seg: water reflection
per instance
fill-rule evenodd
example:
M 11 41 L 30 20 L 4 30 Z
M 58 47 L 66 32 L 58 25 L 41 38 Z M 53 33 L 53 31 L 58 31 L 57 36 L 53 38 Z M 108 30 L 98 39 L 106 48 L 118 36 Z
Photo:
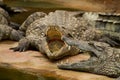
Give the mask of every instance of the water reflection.
M 33 75 L 24 73 L 21 72 L 13 69 L 10 69 L 0 68 L 0 80 L 59 80 L 61 79 L 57 79 L 50 77 L 46 77 Z

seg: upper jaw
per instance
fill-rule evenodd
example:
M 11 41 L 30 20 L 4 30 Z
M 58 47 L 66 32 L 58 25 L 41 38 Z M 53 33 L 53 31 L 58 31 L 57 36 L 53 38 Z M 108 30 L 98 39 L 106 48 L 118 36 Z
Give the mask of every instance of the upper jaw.
M 71 47 L 67 44 L 63 41 L 65 40 L 62 40 L 62 35 L 63 37 L 64 32 L 63 32 L 58 28 L 54 26 L 50 26 L 46 32 L 46 39 L 43 41 L 42 48 L 43 49 L 45 54 L 47 54 L 47 56 L 51 59 L 58 59 L 66 55 L 69 55 L 65 53 L 69 52 L 71 49 Z

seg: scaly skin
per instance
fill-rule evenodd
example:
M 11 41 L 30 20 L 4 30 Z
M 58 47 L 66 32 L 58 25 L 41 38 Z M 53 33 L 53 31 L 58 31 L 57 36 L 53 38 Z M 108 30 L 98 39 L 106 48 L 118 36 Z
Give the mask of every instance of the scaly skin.
M 111 21 L 110 18 L 112 16 L 118 16 L 117 18 L 120 18 L 119 14 L 109 14 L 106 19 L 106 14 L 99 13 L 102 15 L 104 15 L 105 18 L 102 18 L 102 20 L 99 19 L 100 16 L 97 15 L 97 18 L 96 15 L 97 14 L 92 15 L 92 17 L 91 16 L 91 13 L 90 16 L 85 14 L 87 16 L 83 16 L 83 17 L 85 20 L 82 19 L 83 20 L 83 24 L 88 23 L 89 23 L 94 26 L 89 27 L 93 29 L 91 29 L 91 32 L 89 28 L 87 34 L 86 31 L 82 34 L 85 34 L 85 38 L 81 39 L 68 36 L 63 36 L 62 39 L 64 41 L 70 46 L 74 46 L 78 48 L 82 51 L 89 51 L 91 56 L 90 59 L 82 61 L 81 61 L 74 63 L 66 63 L 60 64 L 59 63 L 58 68 L 63 69 L 73 70 L 78 71 L 83 71 L 98 74 L 104 75 L 112 77 L 117 77 L 117 80 L 119 80 L 120 78 L 120 63 L 120 49 L 114 48 L 110 46 L 115 46 L 120 44 L 120 39 L 119 26 L 117 25 L 120 25 L 119 20 L 116 20 L 116 18 L 115 19 Z M 98 41 L 103 41 L 101 42 L 95 42 L 95 40 Z M 111 44 L 110 45 L 106 44 L 107 43 Z M 111 28 L 107 28 L 107 27 L 111 27 Z M 112 27 L 115 29 L 111 29 Z M 92 18 L 93 17 L 95 17 L 96 18 Z M 93 35 L 92 36 L 92 37 L 89 36 Z M 102 43 L 105 42 L 107 42 L 106 43 Z M 105 25 L 108 24 L 110 25 Z M 79 18 L 81 19 L 81 17 Z M 89 37 L 86 37 L 87 36 Z
M 42 12 L 36 12 L 34 13 L 27 18 L 20 27 L 19 31 L 20 30 L 24 32 L 26 31 L 28 26 L 33 22 L 36 20 L 46 16 L 46 14 Z
M 0 24 L 4 24 L 8 25 L 8 21 L 1 13 L 0 15 Z
M 10 17 L 7 11 L 6 11 L 0 7 L 0 24 L 10 25 L 8 26 L 11 27 L 14 29 L 18 30 L 20 26 L 19 24 L 15 23 L 10 21 Z
M 96 20 L 98 20 L 98 15 L 97 13 L 93 14 L 84 14 L 81 16 L 79 17 L 75 15 L 79 15 L 79 11 L 78 13 L 74 12 L 62 11 L 57 10 L 59 11 L 51 12 L 47 15 L 41 12 L 38 12 L 31 15 L 27 19 L 20 28 L 20 30 L 25 32 L 26 30 L 26 34 L 25 38 L 24 38 L 19 41 L 19 45 L 17 47 L 11 48 L 15 51 L 25 51 L 30 47 L 34 47 L 38 49 L 41 52 L 45 54 L 51 59 L 58 59 L 64 57 L 62 56 L 71 55 L 78 54 L 78 49 L 73 48 L 77 52 L 73 52 L 72 49 L 73 45 L 72 47 L 71 45 L 71 49 L 66 43 L 64 47 L 63 45 L 62 48 L 57 51 L 53 52 L 51 52 L 49 48 L 49 44 L 51 40 L 53 41 L 57 39 L 57 40 L 61 40 L 61 37 L 65 35 L 67 36 L 71 36 L 75 39 L 80 40 L 84 40 L 89 41 L 94 40 L 104 42 L 106 42 L 113 46 L 118 45 L 120 45 L 115 41 L 113 40 L 111 35 L 110 31 L 106 32 L 98 29 L 96 29 Z M 116 37 L 115 38 L 120 36 L 112 35 Z M 110 37 L 108 37 L 106 36 L 110 34 Z M 89 17 L 92 15 L 93 18 Z M 59 32 L 55 33 L 54 32 L 58 31 Z M 64 40 L 61 41 L 64 42 Z M 52 33 L 53 30 L 53 34 Z M 80 13 L 81 15 L 81 12 Z M 56 36 L 58 37 L 55 37 Z M 71 53 L 72 51 L 72 54 Z
M 23 37 L 23 33 L 19 31 L 13 29 L 9 26 L 4 24 L 5 25 L 1 24 L 0 25 L 0 41 L 3 40 L 11 40 L 18 41 Z
M 68 63 L 60 64 L 59 63 L 58 68 L 63 69 L 74 70 L 78 71 L 82 71 L 98 74 L 104 75 L 112 77 L 119 77 L 120 75 L 120 49 L 109 47 L 111 46 L 107 44 L 102 42 L 89 41 L 75 40 L 69 38 L 65 36 L 64 35 L 63 39 L 65 42 L 71 46 L 75 46 L 79 48 L 81 50 L 87 51 L 91 52 L 91 56 L 90 59 L 82 61 L 81 61 L 74 63 Z M 119 78 L 117 79 L 119 80 Z
M 66 30 L 65 28 L 67 27 L 70 28 L 71 30 L 72 26 L 72 25 L 74 26 L 76 25 L 72 24 L 71 22 L 75 22 L 75 24 L 77 20 L 73 17 L 69 15 L 67 11 L 57 11 L 54 13 L 50 13 L 46 16 L 44 18 L 42 17 L 39 18 L 34 21 L 34 17 L 36 18 L 38 18 L 34 16 L 32 18 L 32 14 L 30 17 L 27 17 L 31 19 L 32 20 L 26 19 L 30 21 L 26 21 L 22 24 L 25 24 L 29 26 L 24 26 L 24 29 L 22 25 L 20 29 L 20 30 L 23 29 L 23 31 L 26 30 L 26 37 L 24 38 L 19 41 L 19 45 L 17 47 L 13 48 L 11 48 L 15 51 L 23 51 L 27 50 L 30 46 L 33 47 L 34 47 L 41 52 L 46 55 L 47 55 L 48 58 L 52 60 L 55 59 L 59 59 L 65 56 L 70 55 L 74 55 L 79 53 L 78 49 L 73 47 L 70 47 L 61 40 L 61 35 L 62 35 L 68 32 Z M 54 41 L 54 40 L 59 42 L 62 46 L 59 50 L 52 52 L 49 48 L 48 44 L 49 44 Z M 51 30 L 52 28 L 54 33 L 55 31 L 55 34 L 51 34 Z M 68 22 L 67 19 L 67 18 L 69 18 Z M 39 17 L 41 14 L 40 12 Z M 26 23 L 28 22 L 29 24 Z M 33 16 L 34 14 L 35 14 L 34 12 Z M 27 27 L 27 31 L 26 29 Z M 54 46 L 56 46 L 55 44 Z M 64 17 L 65 16 L 67 17 Z M 35 22 L 32 22 L 33 21 Z M 70 21 L 70 24 L 69 23 Z M 68 26 L 69 24 L 69 27 Z M 65 45 L 62 45 L 63 44 Z
M 18 29 L 18 31 L 12 28 L 12 26 L 10 26 L 10 22 L 9 19 L 10 19 L 9 15 L 4 9 L 0 8 L 0 41 L 3 40 L 11 40 L 18 41 L 25 35 L 20 31 Z
M 2 8 L 0 6 L 0 14 L 4 15 L 3 16 L 9 20 L 10 18 L 10 17 L 7 11 L 6 11 Z
M 9 15 L 5 10 L 0 7 L 0 40 L 10 40 L 19 41 L 24 35 L 24 33 L 23 32 L 19 30 L 14 30 L 16 29 L 16 25 L 13 23 L 11 24 L 10 20 L 10 16 Z M 11 25 L 12 25 L 12 26 L 11 27 Z M 13 28 L 14 28 L 14 29 L 13 30 Z
M 92 40 L 106 42 L 110 44 L 112 46 L 119 46 L 120 44 L 120 26 L 119 28 L 120 24 L 120 14 L 114 13 L 103 13 L 97 12 L 99 13 L 91 12 L 83 12 L 78 15 L 82 15 L 80 18 L 79 16 L 77 17 L 81 22 L 82 20 L 82 25 L 80 25 L 85 27 L 83 27 L 84 31 L 80 31 L 79 29 L 75 29 L 77 30 L 75 31 L 80 33 L 80 32 L 83 34 L 79 34 L 77 35 L 81 35 L 81 37 L 77 37 L 76 39 L 81 40 L 88 40 L 86 41 Z M 78 34 L 73 35 L 75 36 Z
M 8 25 L 9 23 L 10 17 L 8 13 L 3 9 L 0 7 L 0 24 L 4 24 Z
M 69 47 L 62 39 L 61 41 L 61 37 L 65 35 L 66 36 L 70 36 L 74 38 L 74 39 L 81 40 L 89 41 L 93 40 L 98 41 L 109 43 L 111 46 L 115 46 L 120 44 L 116 42 L 116 41 L 111 38 L 115 37 L 113 38 L 120 40 L 119 35 L 114 35 L 111 34 L 112 31 L 103 31 L 99 29 L 99 26 L 97 22 L 101 22 L 102 25 L 104 22 L 104 18 L 102 23 L 99 19 L 101 19 L 101 18 L 98 13 L 85 13 L 81 15 L 83 16 L 76 16 L 82 13 L 81 12 L 76 13 L 76 12 L 71 13 L 73 12 L 61 11 L 54 11 L 56 12 L 51 12 L 47 15 L 41 12 L 38 12 L 31 15 L 27 19 L 20 28 L 20 30 L 24 32 L 26 31 L 26 35 L 25 38 L 21 39 L 18 46 L 14 48 L 11 48 L 15 51 L 25 51 L 31 46 L 36 48 L 41 52 L 45 54 L 51 59 L 58 59 L 63 57 L 64 56 L 73 54 L 78 54 L 78 50 L 76 46 L 76 48 L 73 48 L 74 50 L 72 51 L 72 47 L 74 46 Z M 64 43 L 64 47 L 61 43 L 62 46 L 59 50 L 51 52 L 49 44 L 52 42 L 53 42 L 56 44 L 52 46 L 58 46 L 56 41 L 57 39 L 58 43 L 60 41 Z M 117 32 L 112 32 L 115 34 L 115 33 L 117 34 Z M 109 20 L 107 20 L 108 22 L 109 25 Z M 75 50 L 77 51 L 75 52 L 73 52 Z M 97 26 L 98 28 L 95 27 Z M 114 22 L 113 20 L 112 22 Z M 114 25 L 113 23 L 112 25 Z M 105 27 L 104 25 L 103 27 Z

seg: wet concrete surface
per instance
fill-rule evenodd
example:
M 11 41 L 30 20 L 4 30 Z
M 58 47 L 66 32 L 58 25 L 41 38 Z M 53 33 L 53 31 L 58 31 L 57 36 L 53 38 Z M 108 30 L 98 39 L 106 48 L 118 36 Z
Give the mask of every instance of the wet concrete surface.
M 87 59 L 90 57 L 86 54 L 81 54 L 74 56 L 66 58 L 63 59 L 55 62 L 50 61 L 49 59 L 39 52 L 37 51 L 30 50 L 23 52 L 14 52 L 11 50 L 9 50 L 9 48 L 14 47 L 18 44 L 17 42 L 7 41 L 2 41 L 4 42 L 0 42 L 0 68 L 11 69 L 12 69 L 22 72 L 20 73 L 25 73 L 30 74 L 36 76 L 41 76 L 41 75 L 43 76 L 57 78 L 56 80 L 113 80 L 113 78 L 110 78 L 105 76 L 93 74 L 82 72 L 73 71 L 67 70 L 61 70 L 57 68 L 56 64 L 62 62 L 60 61 L 65 62 L 74 62 Z M 10 75 L 6 73 L 6 77 L 8 75 Z

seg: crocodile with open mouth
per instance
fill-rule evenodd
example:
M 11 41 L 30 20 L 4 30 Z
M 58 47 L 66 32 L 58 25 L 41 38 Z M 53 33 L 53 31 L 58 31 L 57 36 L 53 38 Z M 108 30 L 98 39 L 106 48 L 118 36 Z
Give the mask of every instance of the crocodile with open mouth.
M 26 36 L 19 41 L 19 45 L 16 47 L 10 49 L 13 49 L 15 51 L 26 51 L 29 47 L 33 47 L 45 54 L 51 59 L 58 59 L 68 55 L 74 55 L 79 53 L 79 49 L 77 47 L 71 46 L 71 47 L 67 44 L 61 39 L 63 35 L 74 37 L 74 39 L 90 41 L 90 40 L 94 40 L 108 43 L 112 46 L 120 45 L 118 41 L 120 40 L 119 35 L 119 30 L 116 29 L 118 28 L 116 24 L 118 23 L 119 25 L 119 22 L 114 23 L 114 20 L 110 22 L 108 18 L 108 20 L 104 19 L 104 16 L 109 16 L 109 14 L 100 13 L 82 12 L 72 12 L 61 10 L 57 10 L 54 12 L 50 12 L 48 15 L 42 12 L 38 12 L 34 13 L 28 17 L 25 21 L 21 26 L 19 30 L 25 32 Z M 107 29 L 105 24 L 111 24 L 111 26 L 115 26 L 115 31 L 112 31 L 112 29 L 108 30 L 101 30 L 101 27 Z M 115 15 L 115 20 L 120 16 L 116 14 L 112 14 Z M 110 17 L 114 18 L 111 13 L 111 15 Z M 105 25 L 102 25 L 103 24 Z M 112 34 L 113 33 L 115 34 Z
M 77 19 L 70 14 L 69 15 L 67 11 L 61 11 L 57 10 L 59 11 L 51 12 L 47 15 L 45 13 L 39 12 L 34 13 L 27 18 L 26 20 L 21 26 L 19 30 L 24 31 L 22 32 L 26 32 L 26 36 L 19 41 L 19 45 L 16 47 L 10 49 L 13 49 L 15 51 L 24 51 L 28 49 L 29 47 L 33 47 L 40 51 L 41 53 L 46 54 L 48 58 L 52 60 L 55 59 L 59 59 L 65 56 L 70 55 L 74 55 L 79 53 L 79 49 L 78 49 L 75 47 L 70 47 L 66 44 L 65 44 L 63 40 L 61 40 L 62 35 L 67 34 L 67 31 L 72 28 L 77 26 Z

